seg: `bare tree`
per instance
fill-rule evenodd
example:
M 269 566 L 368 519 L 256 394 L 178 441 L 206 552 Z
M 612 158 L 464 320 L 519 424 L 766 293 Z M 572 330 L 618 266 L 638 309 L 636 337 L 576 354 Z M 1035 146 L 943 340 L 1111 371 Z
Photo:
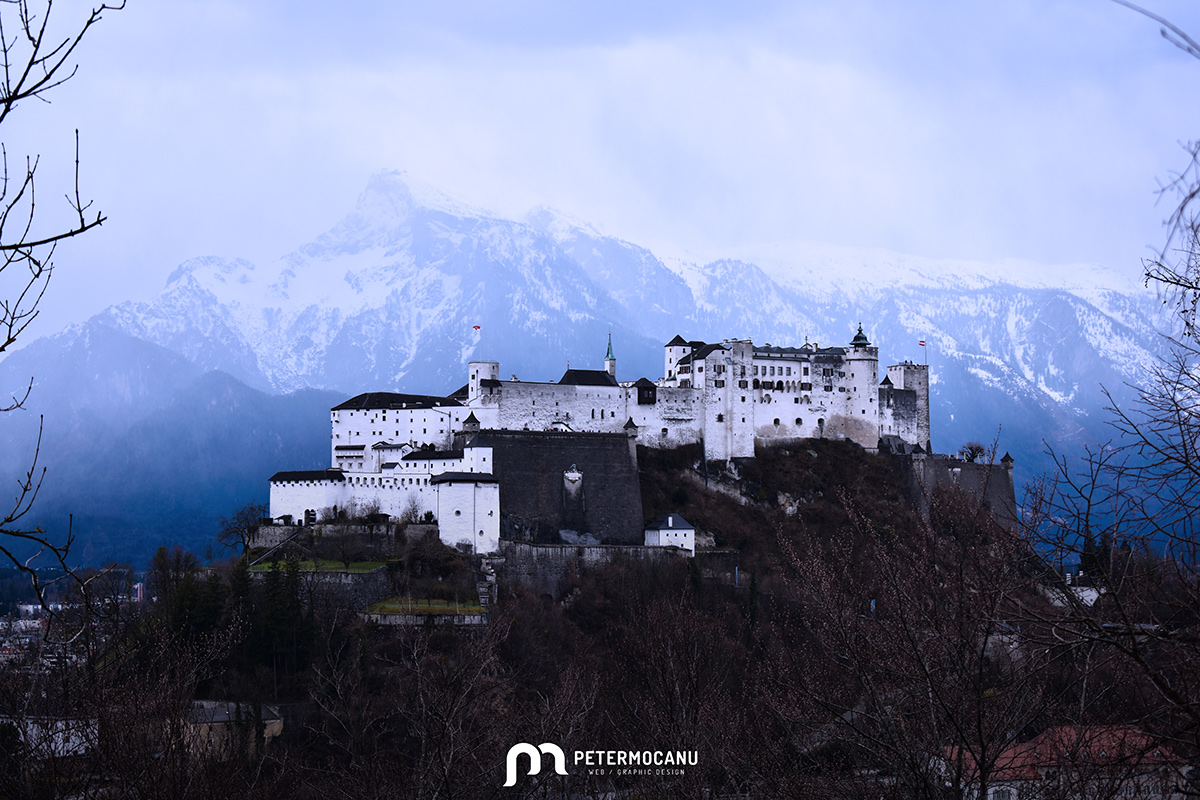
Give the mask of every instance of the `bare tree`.
M 236 511 L 231 518 L 222 518 L 220 523 L 221 527 L 217 540 L 224 546 L 239 549 L 241 555 L 247 554 L 250 550 L 254 535 L 268 513 L 268 507 L 264 504 L 249 503 Z
M 988 448 L 981 443 L 976 441 L 971 441 L 964 444 L 960 449 L 958 453 L 959 457 L 968 462 L 974 463 L 981 457 L 988 453 Z
M 1062 591 L 1063 614 L 1049 630 L 1056 642 L 1115 656 L 1129 673 L 1130 713 L 1139 708 L 1152 732 L 1187 748 L 1192 754 L 1200 750 L 1200 551 L 1200 328 L 1200 140 L 1186 143 L 1187 166 L 1160 183 L 1160 196 L 1173 199 L 1164 247 L 1144 264 L 1147 284 L 1158 288 L 1177 314 L 1183 336 L 1169 341 L 1168 353 L 1156 363 L 1130 403 L 1120 404 L 1109 394 L 1113 441 L 1085 453 L 1077 463 L 1056 456 L 1057 473 L 1031 488 L 1026 503 L 1025 525 L 1059 561 L 1076 558 L 1086 566 L 1085 587 L 1069 586 Z M 1158 22 L 1163 38 L 1193 57 L 1200 58 L 1200 44 L 1174 24 L 1125 0 L 1113 0 Z
M 38 155 L 26 155 L 22 163 L 10 164 L 7 148 L 0 144 L 0 354 L 10 348 L 35 318 L 53 270 L 56 245 L 102 224 L 106 218 L 81 197 L 79 177 L 79 136 L 75 133 L 75 183 L 65 195 L 68 216 L 49 225 L 42 224 L 43 210 L 38 207 L 37 185 Z M 22 0 L 6 0 L 0 7 L 0 127 L 24 101 L 47 100 L 47 96 L 77 74 L 76 51 L 87 32 L 102 19 L 104 12 L 122 8 L 124 3 L 94 7 L 84 21 L 63 34 L 52 22 L 53 0 L 40 4 Z M 41 443 L 41 426 L 29 468 L 18 485 L 14 500 L 0 512 L 0 553 L 31 578 L 40 597 L 44 588 L 32 564 L 39 555 L 47 554 L 69 574 L 66 558 L 74 536 L 69 528 L 65 538 L 55 539 L 39 528 L 29 528 L 21 523 L 34 504 L 45 473 L 38 465 Z M 0 407 L 0 411 L 13 411 L 25 404 L 33 381 Z

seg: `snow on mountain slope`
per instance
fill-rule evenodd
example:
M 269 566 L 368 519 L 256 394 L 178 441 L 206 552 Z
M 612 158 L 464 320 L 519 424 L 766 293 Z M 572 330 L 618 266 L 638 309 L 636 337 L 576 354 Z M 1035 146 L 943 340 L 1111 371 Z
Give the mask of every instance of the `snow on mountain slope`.
M 181 266 L 151 303 L 116 305 L 97 320 L 182 355 L 203 368 L 219 368 L 254 386 L 284 391 L 310 386 L 352 392 L 373 389 L 448 391 L 462 384 L 467 359 L 501 360 L 503 370 L 534 379 L 554 379 L 567 364 L 599 366 L 607 333 L 614 333 L 621 378 L 658 377 L 662 343 L 676 332 L 690 338 L 752 337 L 756 342 L 844 344 L 861 320 L 885 362 L 930 359 L 935 392 L 953 420 L 961 419 L 971 399 L 994 398 L 998 414 L 1005 401 L 1027 403 L 1045 417 L 1095 418 L 1102 405 L 1098 386 L 1137 382 L 1160 345 L 1154 299 L 1135 282 L 1091 264 L 1054 268 L 1017 262 L 993 264 L 921 258 L 882 251 L 790 243 L 756 249 L 755 260 L 663 258 L 542 206 L 516 222 L 473 208 L 396 172 L 374 175 L 350 214 L 311 242 L 267 266 L 216 258 L 195 259 Z M 942 424 L 948 438 L 961 435 L 955 424 Z

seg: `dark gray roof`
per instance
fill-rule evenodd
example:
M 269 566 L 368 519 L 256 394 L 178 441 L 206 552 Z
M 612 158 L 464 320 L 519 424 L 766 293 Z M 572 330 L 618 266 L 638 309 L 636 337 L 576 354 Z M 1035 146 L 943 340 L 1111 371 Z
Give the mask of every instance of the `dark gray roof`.
M 690 529 L 694 530 L 694 526 L 686 521 L 682 516 L 676 513 L 667 513 L 646 526 L 646 530 L 669 530 Z
M 491 473 L 483 473 L 461 472 L 444 472 L 434 476 L 430 480 L 431 484 L 463 482 L 488 483 L 498 483 L 499 479 Z
M 344 481 L 344 474 L 341 469 L 331 468 L 323 470 L 291 471 L 282 471 L 278 472 L 270 478 L 270 482 L 274 483 L 278 482 L 313 481 L 323 480 Z
M 447 459 L 461 459 L 463 456 L 463 450 L 454 450 L 443 451 L 433 450 L 417 450 L 402 457 L 404 461 Z
M 370 392 L 358 395 L 333 408 L 332 410 L 362 410 L 385 409 L 428 408 L 443 406 L 458 406 L 462 405 L 457 400 L 447 397 L 393 393 L 387 392 Z
M 222 702 L 218 703 L 209 702 L 205 704 L 195 703 L 186 716 L 191 724 L 222 724 L 241 721 L 247 723 L 253 721 L 255 714 L 252 704 L 246 703 L 239 704 Z M 277 709 L 271 706 L 260 706 L 261 719 L 265 722 L 281 719 Z
M 489 447 L 494 447 L 493 442 L 483 433 L 477 433 L 472 436 L 470 440 L 465 443 L 464 448 Z
M 885 385 L 890 386 L 894 385 L 892 381 L 890 380 L 890 376 L 885 376 L 883 380 L 880 383 L 880 387 Z
M 494 379 L 481 379 L 480 382 L 481 387 L 488 388 L 499 388 L 501 385 L 501 381 Z
M 464 425 L 467 424 L 480 424 L 478 420 L 472 411 L 467 418 L 463 420 Z
M 358 445 L 339 445 L 334 447 L 335 451 L 365 451 L 365 445 L 360 444 Z
M 677 333 L 672 340 L 668 342 L 666 346 L 670 347 L 679 346 L 687 346 L 688 342 L 681 337 Z
M 559 382 L 560 385 L 605 386 L 618 386 L 616 379 L 605 370 L 595 370 L 567 369 Z
M 705 344 L 679 359 L 679 364 L 684 364 L 691 363 L 695 360 L 700 360 L 705 359 L 708 355 L 717 350 L 724 350 L 728 349 L 722 344 L 717 343 L 713 344 Z
M 634 382 L 635 386 L 643 388 L 657 388 L 655 383 L 644 377 L 643 377 Z
M 807 359 L 814 350 L 810 347 L 755 346 L 753 350 L 754 355 L 760 357 L 778 357 L 789 356 L 799 358 Z

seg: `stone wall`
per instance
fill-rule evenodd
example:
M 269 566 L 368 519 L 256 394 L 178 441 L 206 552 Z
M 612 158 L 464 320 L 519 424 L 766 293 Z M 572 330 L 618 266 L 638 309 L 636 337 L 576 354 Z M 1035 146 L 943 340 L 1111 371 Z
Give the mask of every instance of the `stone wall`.
M 588 434 L 541 431 L 486 431 L 485 436 L 493 448 L 494 472 L 500 483 L 500 508 L 514 537 L 545 543 L 559 543 L 559 530 L 572 530 L 580 534 L 590 534 L 605 544 L 641 544 L 644 535 L 635 447 L 625 434 Z M 563 476 L 574 465 L 582 479 L 568 482 Z
M 597 545 L 552 545 L 502 540 L 499 547 L 504 562 L 494 561 L 499 579 L 508 586 L 522 585 L 557 598 L 562 580 L 568 573 L 579 573 L 621 558 L 640 560 L 659 560 L 684 557 L 670 549 L 639 546 Z
M 427 529 L 431 528 L 436 531 L 437 526 L 413 525 L 405 527 L 402 523 L 388 522 L 376 524 L 323 523 L 310 526 L 290 525 L 262 525 L 257 528 L 251 539 L 251 546 L 255 548 L 274 547 L 295 536 L 297 541 L 308 541 L 307 536 L 317 540 L 324 537 L 357 536 L 382 547 L 390 547 L 402 531 L 411 536 L 415 534 L 426 535 Z
M 913 454 L 895 456 L 897 469 L 906 476 L 910 499 L 924 515 L 928 516 L 930 500 L 938 488 L 957 488 L 980 500 L 999 524 L 1010 530 L 1016 530 L 1020 525 L 1011 461 L 999 464 L 972 463 L 940 455 Z
M 363 573 L 333 572 L 306 572 L 301 574 L 302 597 L 306 602 L 364 610 L 370 604 L 388 598 L 392 594 L 390 581 L 385 567 L 379 567 L 369 572 Z M 252 580 L 259 582 L 265 581 L 267 572 L 252 571 L 250 575 Z

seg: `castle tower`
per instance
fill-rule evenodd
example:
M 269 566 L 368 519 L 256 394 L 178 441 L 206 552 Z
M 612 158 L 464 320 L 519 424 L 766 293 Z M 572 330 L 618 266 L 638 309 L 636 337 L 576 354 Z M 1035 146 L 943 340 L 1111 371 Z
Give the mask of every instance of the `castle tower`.
M 491 361 L 473 361 L 468 364 L 469 373 L 468 392 L 468 402 L 475 401 L 480 395 L 481 381 L 487 380 L 494 381 L 499 380 L 499 362 Z
M 846 390 L 842 412 L 845 416 L 843 423 L 845 435 L 867 448 L 872 450 L 877 446 L 879 435 L 878 382 L 878 347 L 871 344 L 861 323 L 846 352 L 844 370 L 846 374 L 844 381 Z
M 910 361 L 906 361 L 900 364 L 888 366 L 888 376 L 896 389 L 900 389 L 914 391 L 916 396 L 916 417 L 907 425 L 898 425 L 898 433 L 908 442 L 918 444 L 928 452 L 932 452 L 930 436 L 929 370 L 927 365 L 917 364 Z M 903 422 L 897 418 L 896 423 Z
M 605 370 L 607 373 L 615 378 L 616 374 L 616 359 L 612 349 L 611 333 L 608 334 L 608 347 L 604 362 Z
M 677 373 L 678 361 L 691 351 L 690 344 L 677 334 L 672 340 L 665 345 L 663 378 L 671 385 L 677 385 L 678 378 Z

